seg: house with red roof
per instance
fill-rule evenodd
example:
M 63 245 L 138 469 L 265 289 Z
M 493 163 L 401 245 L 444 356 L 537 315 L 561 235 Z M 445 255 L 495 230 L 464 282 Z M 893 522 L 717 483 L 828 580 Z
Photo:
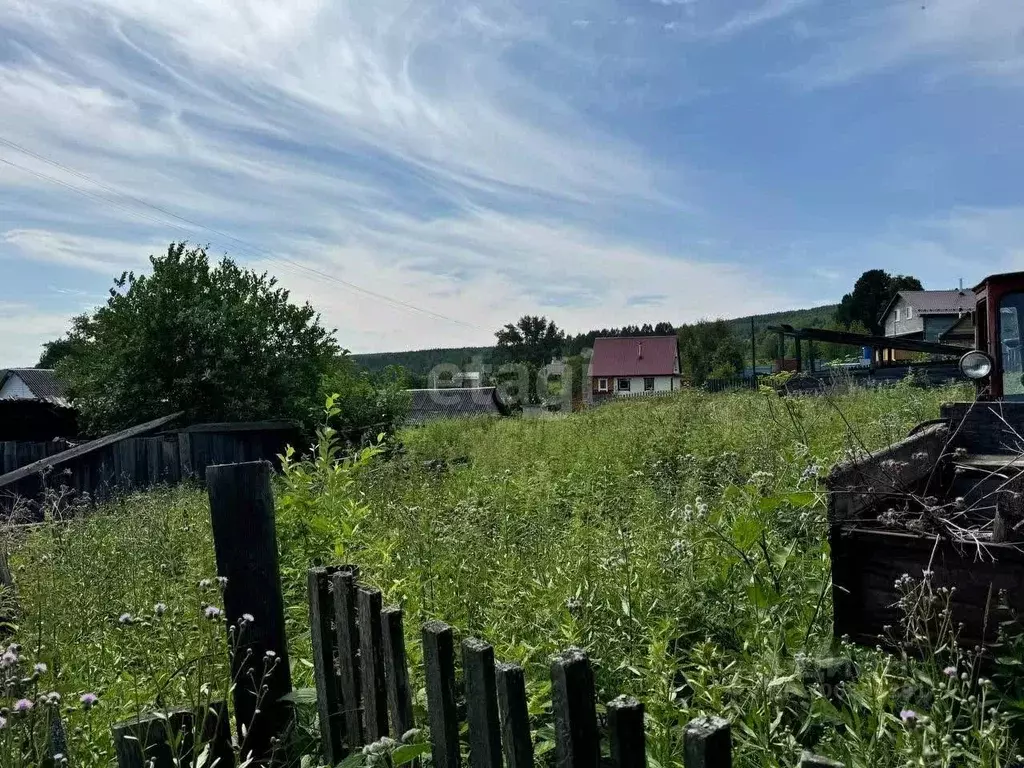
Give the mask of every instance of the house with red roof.
M 589 370 L 591 396 L 594 402 L 613 397 L 663 393 L 678 390 L 682 386 L 677 336 L 663 336 L 599 338 L 595 340 Z

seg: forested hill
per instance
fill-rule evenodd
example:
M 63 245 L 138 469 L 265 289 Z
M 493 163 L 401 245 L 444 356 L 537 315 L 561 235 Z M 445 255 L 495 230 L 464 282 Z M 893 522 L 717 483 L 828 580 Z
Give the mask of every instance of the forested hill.
M 453 364 L 464 368 L 478 358 L 487 364 L 492 351 L 492 347 L 464 347 L 460 348 L 442 348 L 397 352 L 388 352 L 354 355 L 353 359 L 369 371 L 378 372 L 390 366 L 401 366 L 415 376 L 425 376 L 431 369 L 440 364 Z M 756 334 L 760 337 L 765 328 L 770 325 L 789 324 L 795 327 L 828 327 L 833 321 L 837 305 L 826 305 L 819 307 L 753 316 Z M 727 321 L 737 339 L 749 343 L 751 315 Z

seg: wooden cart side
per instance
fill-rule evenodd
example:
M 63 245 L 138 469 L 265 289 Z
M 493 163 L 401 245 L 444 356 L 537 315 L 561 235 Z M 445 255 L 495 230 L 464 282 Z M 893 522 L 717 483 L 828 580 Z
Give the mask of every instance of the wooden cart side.
M 831 525 L 847 524 L 874 515 L 880 505 L 890 498 L 923 491 L 930 478 L 937 478 L 941 460 L 947 448 L 950 431 L 945 423 L 933 425 L 887 448 L 860 458 L 854 458 L 835 467 L 826 480 L 826 486 L 829 492 L 828 514 Z
M 954 622 L 963 622 L 960 638 L 961 645 L 972 647 L 995 640 L 1000 622 L 1008 619 L 1008 614 L 1001 606 L 1001 591 L 1014 612 L 1024 611 L 1024 554 L 1016 546 L 987 544 L 982 547 L 914 534 L 879 530 L 834 527 L 831 535 L 834 601 L 834 630 L 837 637 L 846 635 L 856 642 L 869 646 L 878 644 L 886 626 L 898 629 L 903 617 L 898 605 L 901 595 L 895 583 L 905 574 L 920 582 L 924 569 L 930 569 L 933 589 L 955 588 L 950 605 Z

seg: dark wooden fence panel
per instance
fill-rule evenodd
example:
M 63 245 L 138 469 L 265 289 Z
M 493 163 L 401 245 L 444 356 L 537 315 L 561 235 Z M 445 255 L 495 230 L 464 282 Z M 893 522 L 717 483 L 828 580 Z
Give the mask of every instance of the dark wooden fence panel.
M 160 434 L 130 436 L 62 460 L 59 455 L 70 447 L 63 441 L 32 443 L 0 442 L 0 513 L 14 509 L 17 499 L 38 500 L 47 488 L 59 491 L 63 486 L 79 495 L 87 493 L 93 501 L 105 501 L 125 492 L 149 488 L 161 484 L 175 484 L 188 477 L 204 485 L 206 467 L 213 465 L 266 460 L 279 467 L 279 458 L 289 444 L 302 451 L 302 435 L 295 425 L 285 422 L 254 422 L 196 425 L 179 431 Z M 52 467 L 5 483 L 4 475 L 49 457 L 55 459 Z M 39 519 L 38 510 L 31 513 L 30 519 Z

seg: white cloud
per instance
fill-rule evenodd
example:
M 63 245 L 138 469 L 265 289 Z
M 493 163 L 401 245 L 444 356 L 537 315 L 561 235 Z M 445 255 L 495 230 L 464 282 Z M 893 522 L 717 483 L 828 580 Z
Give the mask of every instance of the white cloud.
M 1018 83 L 1024 70 L 1024 49 L 1021 44 L 1021 34 L 1024 27 L 1024 4 L 1014 0 L 923 0 L 919 2 L 882 3 L 854 18 L 842 16 L 823 52 L 789 74 L 798 84 L 811 88 L 839 85 L 895 68 L 926 61 L 938 66 L 938 73 L 974 73 Z
M 714 30 L 711 36 L 719 38 L 729 38 L 746 32 L 762 25 L 776 21 L 791 15 L 811 4 L 815 0 L 766 0 L 762 5 L 742 11 L 733 16 Z
M 36 364 L 42 351 L 42 344 L 63 334 L 68 328 L 68 317 L 66 313 L 40 311 L 29 304 L 10 302 L 0 302 L 0 360 L 3 360 L 3 367 L 30 367 Z

